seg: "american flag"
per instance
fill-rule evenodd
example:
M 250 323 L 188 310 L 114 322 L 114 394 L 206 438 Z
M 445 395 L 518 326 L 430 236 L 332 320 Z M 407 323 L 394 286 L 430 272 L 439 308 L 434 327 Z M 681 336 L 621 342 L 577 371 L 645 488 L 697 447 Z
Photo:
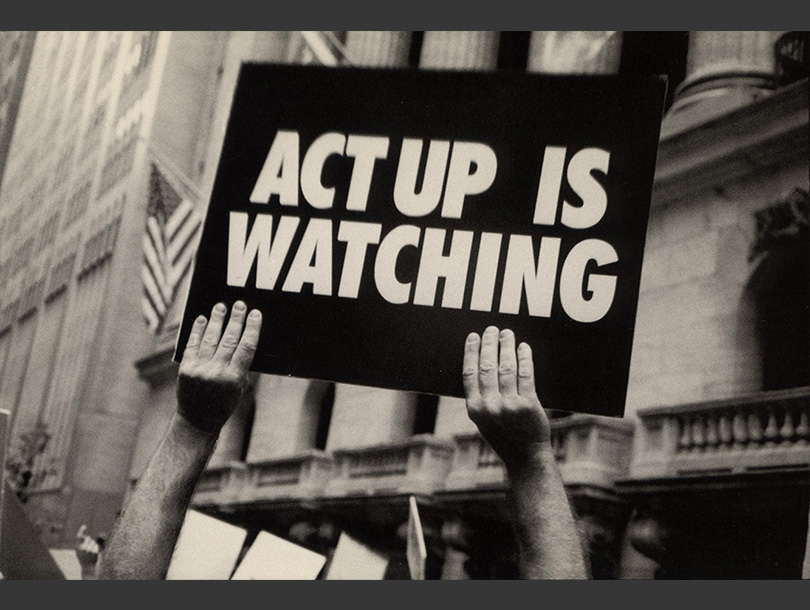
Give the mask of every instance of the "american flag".
M 142 311 L 148 327 L 154 335 L 159 331 L 173 301 L 178 284 L 190 266 L 195 252 L 195 239 L 201 227 L 201 216 L 192 201 L 185 197 L 181 197 L 156 165 L 152 162 L 145 232 L 143 240 L 144 261 L 141 273 L 143 284 Z

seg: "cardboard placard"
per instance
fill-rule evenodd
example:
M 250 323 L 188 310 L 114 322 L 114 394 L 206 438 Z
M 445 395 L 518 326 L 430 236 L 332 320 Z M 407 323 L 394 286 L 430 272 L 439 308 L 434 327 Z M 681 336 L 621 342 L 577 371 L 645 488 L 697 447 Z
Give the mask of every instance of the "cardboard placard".
M 534 349 L 538 392 L 547 408 L 617 416 L 623 415 L 644 245 L 665 91 L 663 78 L 637 75 L 569 76 L 503 72 L 485 73 L 245 64 L 239 78 L 175 352 L 179 361 L 196 315 L 209 315 L 214 303 L 241 300 L 263 312 L 264 322 L 253 371 L 460 397 L 463 345 L 467 335 L 492 325 L 511 329 Z
M 194 510 L 188 510 L 176 544 L 165 580 L 227 580 L 231 577 L 248 532 L 244 529 Z
M 75 549 L 49 549 L 49 553 L 54 560 L 64 576 L 65 580 L 83 580 L 82 566 Z
M 352 537 L 345 532 L 341 532 L 326 574 L 326 580 L 383 580 L 389 562 L 388 558 L 376 552 Z
M 412 580 L 425 580 L 425 574 L 427 552 L 417 503 L 414 496 L 409 496 L 409 519 L 407 533 L 406 553 L 410 574 Z
M 262 530 L 258 535 L 233 575 L 232 580 L 312 580 L 316 579 L 326 561 L 326 557 L 282 538 Z

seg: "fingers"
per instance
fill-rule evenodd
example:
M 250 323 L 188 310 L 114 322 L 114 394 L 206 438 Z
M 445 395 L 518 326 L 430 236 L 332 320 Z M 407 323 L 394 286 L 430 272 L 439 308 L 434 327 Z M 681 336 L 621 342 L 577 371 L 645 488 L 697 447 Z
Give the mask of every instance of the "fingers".
M 513 332 L 509 329 L 505 329 L 500 332 L 499 341 L 499 346 L 500 350 L 498 374 L 500 392 L 505 395 L 517 394 L 517 362 L 515 350 L 515 337 Z
M 203 334 L 207 324 L 207 317 L 200 315 L 195 320 L 192 326 L 186 345 L 183 358 L 196 356 L 202 339 Z
M 499 337 L 498 328 L 491 326 L 485 330 L 481 341 L 480 356 L 478 366 L 480 392 L 483 397 L 491 396 L 498 393 L 499 389 L 498 376 L 498 349 Z
M 530 397 L 536 396 L 533 361 L 531 347 L 525 343 L 521 343 L 518 348 L 518 393 L 523 396 Z
M 198 358 L 202 360 L 210 360 L 213 356 L 218 346 L 225 314 L 227 310 L 226 306 L 222 303 L 217 303 L 212 309 L 210 320 L 203 335 L 198 351 Z
M 246 304 L 242 301 L 238 299 L 233 305 L 229 321 L 227 325 L 214 355 L 214 359 L 222 362 L 226 364 L 230 363 L 232 357 L 240 341 L 246 313 Z
M 259 310 L 254 309 L 250 313 L 247 318 L 246 326 L 232 359 L 231 364 L 235 366 L 239 374 L 245 374 L 249 369 L 256 351 L 259 339 L 262 322 L 262 316 Z
M 480 394 L 478 377 L 480 338 L 477 333 L 470 333 L 467 338 L 465 343 L 462 370 L 463 386 L 467 400 L 478 398 Z
M 486 329 L 481 338 L 475 333 L 470 333 L 465 343 L 462 374 L 465 394 L 468 400 L 479 396 L 490 397 L 496 394 L 509 395 L 518 394 L 529 397 L 536 397 L 533 361 L 531 348 L 525 343 L 521 343 L 516 351 L 515 344 L 515 335 L 511 329 L 505 329 L 499 332 L 498 328 L 491 326 Z

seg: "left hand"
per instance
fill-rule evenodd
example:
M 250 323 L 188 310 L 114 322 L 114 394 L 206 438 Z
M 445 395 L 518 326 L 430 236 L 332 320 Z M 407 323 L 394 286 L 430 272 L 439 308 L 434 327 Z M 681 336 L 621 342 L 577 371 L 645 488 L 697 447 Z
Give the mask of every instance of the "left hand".
M 525 342 L 519 345 L 516 353 L 514 333 L 509 329 L 502 330 L 490 325 L 481 336 L 473 332 L 466 339 L 462 371 L 468 414 L 485 439 L 504 462 L 508 470 L 516 472 L 530 465 L 542 452 L 551 450 L 551 431 L 548 418 L 536 394 L 532 350 Z
M 247 311 L 244 301 L 235 301 L 230 318 L 223 335 L 222 329 L 227 308 L 223 303 L 217 303 L 212 310 L 209 322 L 202 314 L 195 321 L 190 333 L 179 370 L 177 387 L 178 413 L 184 420 L 199 430 L 216 435 L 235 409 L 247 385 L 247 375 L 257 348 L 262 321 L 261 312 L 252 309 L 245 322 Z

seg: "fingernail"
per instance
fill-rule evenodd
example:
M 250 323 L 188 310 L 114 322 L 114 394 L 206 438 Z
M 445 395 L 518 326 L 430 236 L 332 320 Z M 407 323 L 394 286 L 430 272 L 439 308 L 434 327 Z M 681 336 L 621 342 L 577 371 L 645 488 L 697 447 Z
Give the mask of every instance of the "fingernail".
M 509 329 L 505 329 L 500 332 L 500 336 L 505 338 L 513 334 L 511 330 Z
M 223 313 L 227 310 L 226 309 L 225 305 L 222 303 L 217 303 L 214 308 L 214 310 L 218 313 Z
M 233 306 L 233 310 L 243 311 L 246 307 L 245 303 L 241 301 L 236 301 Z
M 250 312 L 249 316 L 250 318 L 257 319 L 261 317 L 261 313 L 258 309 L 254 309 Z
M 204 324 L 206 321 L 206 317 L 202 315 L 200 315 L 196 318 L 195 323 L 196 324 Z
M 479 338 L 477 334 L 473 332 L 468 335 L 466 340 L 469 344 L 470 343 L 476 342 Z
M 498 328 L 494 326 L 490 326 L 486 328 L 485 333 L 492 334 L 497 334 L 498 332 Z

